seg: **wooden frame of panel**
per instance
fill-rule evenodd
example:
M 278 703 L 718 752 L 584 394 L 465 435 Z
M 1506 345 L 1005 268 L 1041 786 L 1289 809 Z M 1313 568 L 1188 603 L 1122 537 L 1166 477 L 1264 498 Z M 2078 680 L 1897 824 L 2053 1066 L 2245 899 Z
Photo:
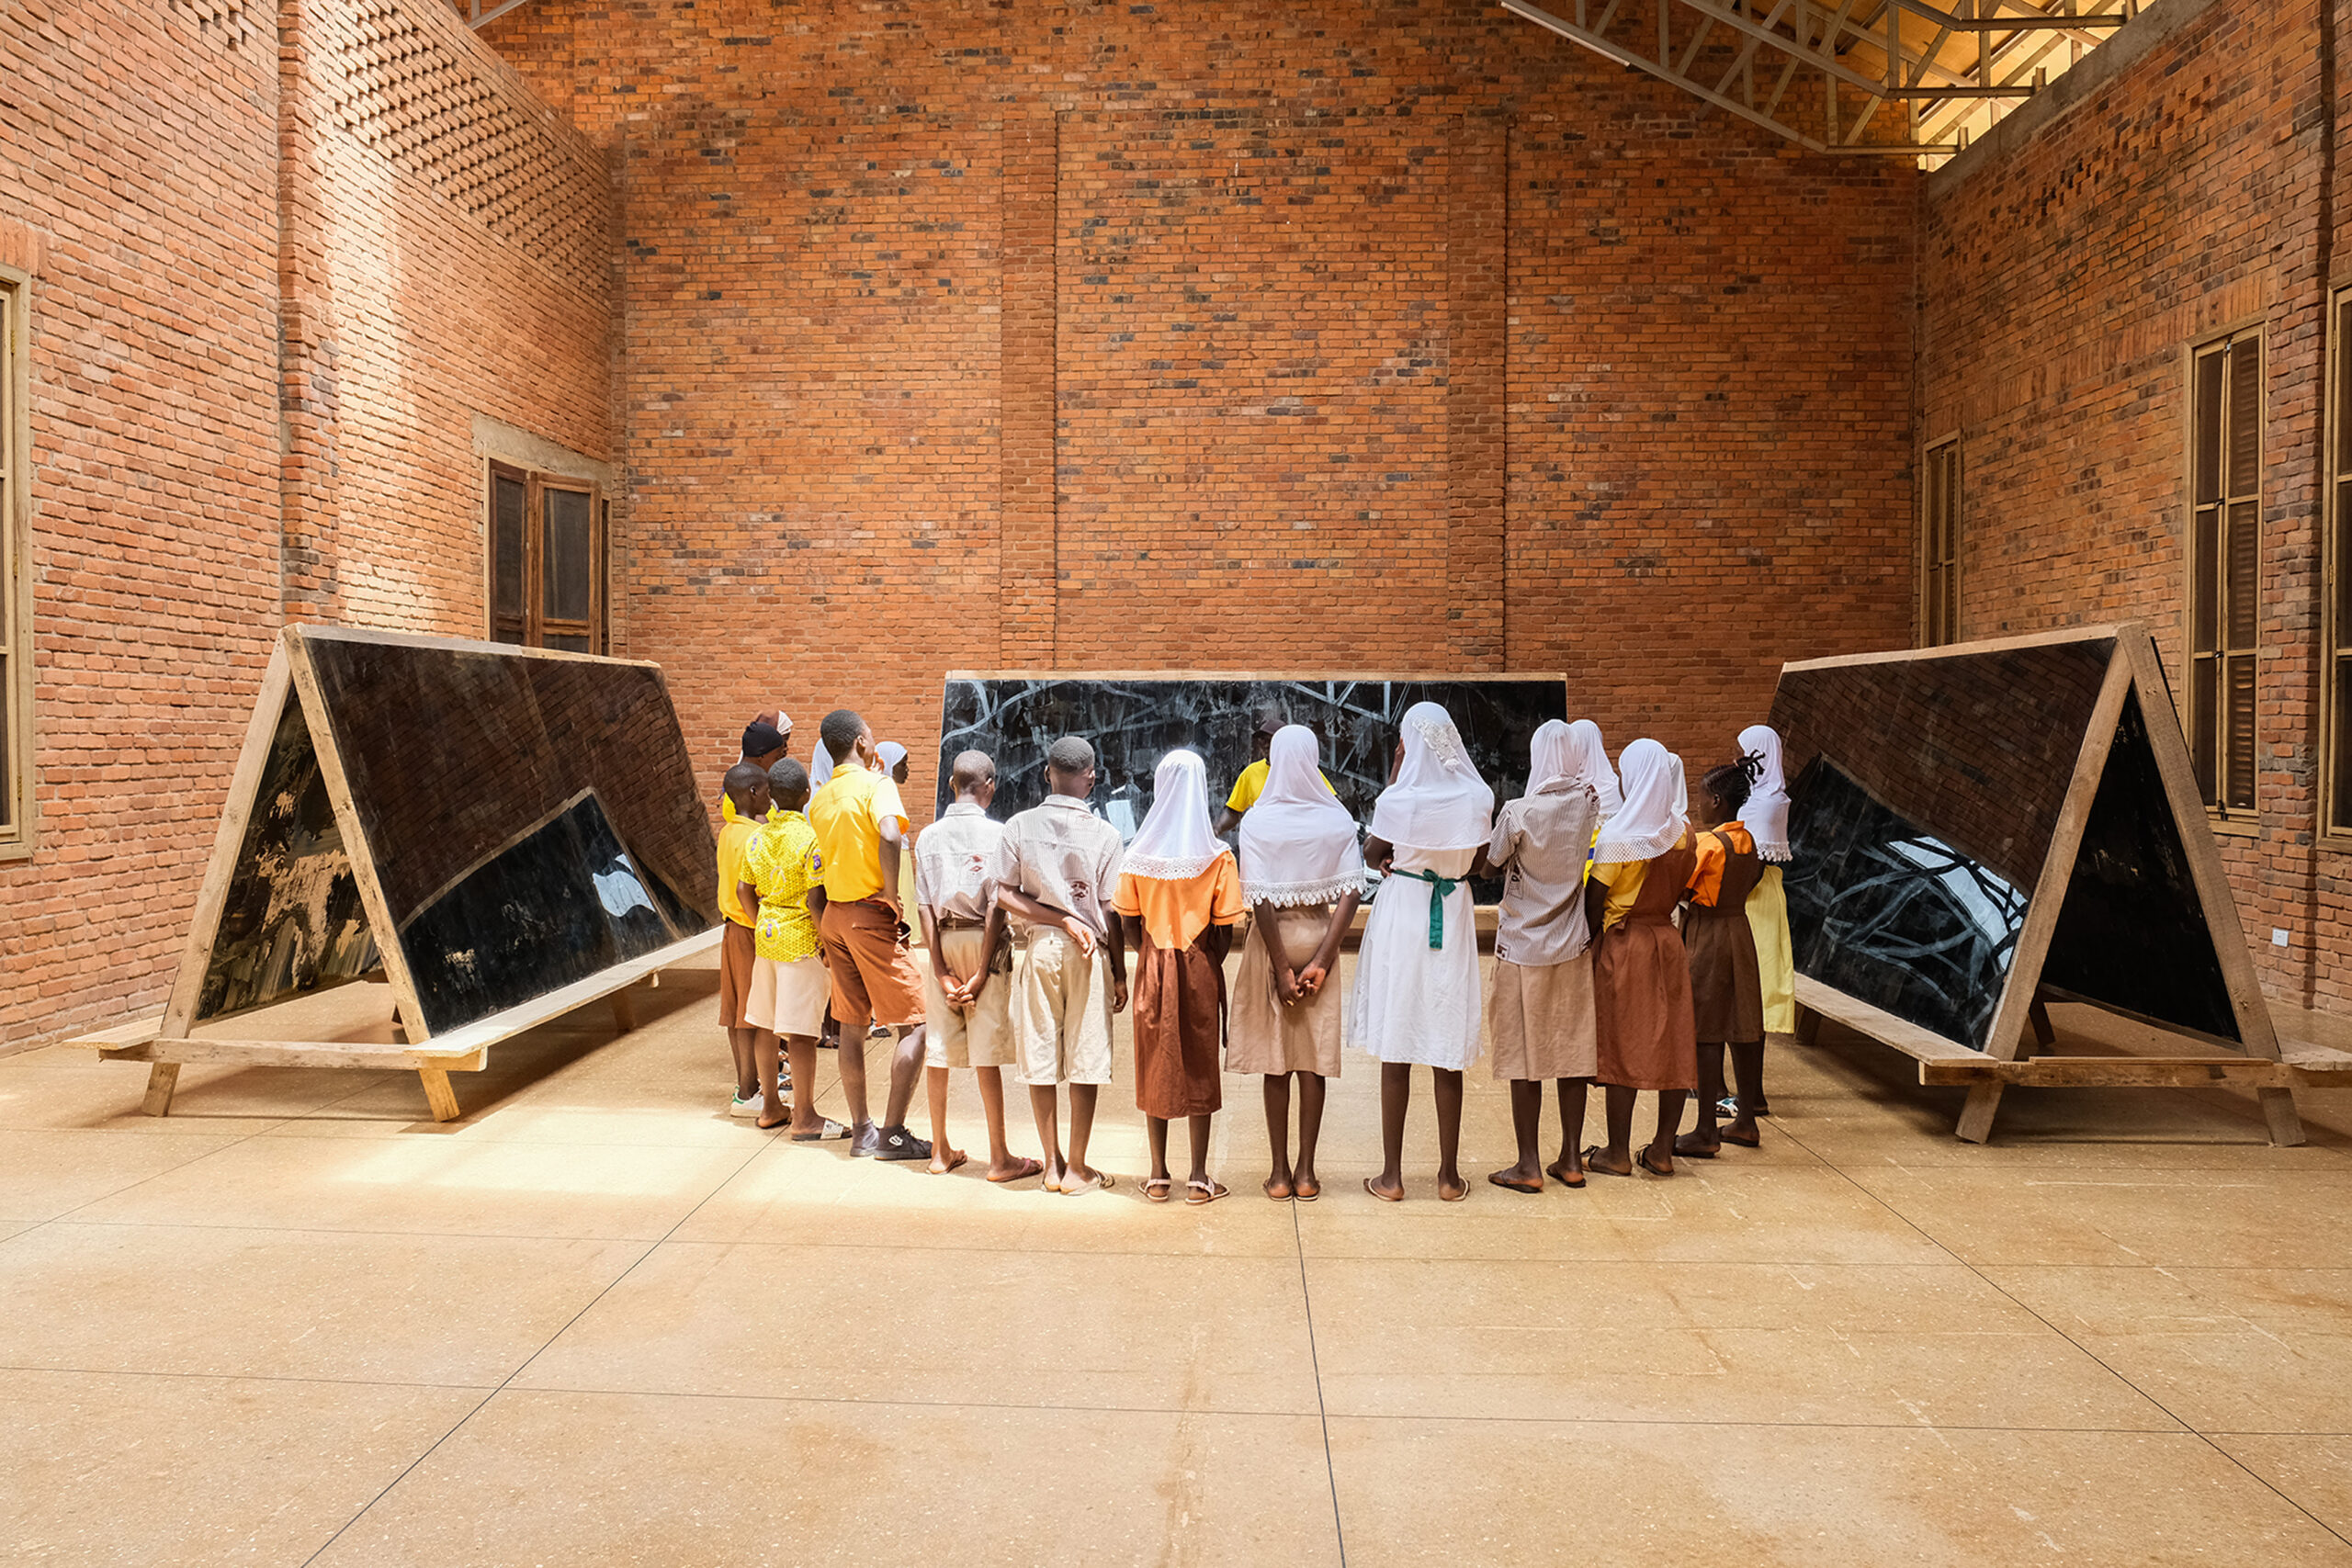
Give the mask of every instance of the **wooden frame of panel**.
M 620 1030 L 635 1027 L 627 989 L 718 945 L 723 926 L 701 932 L 437 1036 L 429 1031 L 349 786 L 307 646 L 313 630 L 295 625 L 285 628 L 265 673 L 167 1005 L 162 1014 L 79 1037 L 71 1043 L 97 1050 L 102 1058 L 152 1064 L 143 1110 L 149 1115 L 167 1115 L 182 1063 L 211 1062 L 414 1070 L 436 1122 L 454 1121 L 461 1112 L 447 1074 L 481 1069 L 491 1045 L 599 999 L 609 1000 Z M 267 1019 L 297 998 L 285 998 L 202 1025 L 193 1018 L 274 739 L 288 702 L 300 704 L 393 1002 L 398 1041 L 379 1043 L 270 1037 Z M 333 638 L 492 652 L 502 655 L 611 663 L 610 660 L 564 650 L 336 627 Z
M 33 785 L 34 739 L 29 474 L 30 455 L 28 310 L 31 292 L 31 276 L 17 268 L 0 265 L 0 860 L 26 859 L 33 852 L 38 829 L 37 797 Z
M 2323 1052 L 2283 1060 L 2180 728 L 2161 719 L 2175 713 L 2160 660 L 2145 626 L 2133 622 L 1905 651 L 1791 662 L 1784 672 L 1951 657 L 2111 637 L 2115 646 L 2012 956 L 1984 1052 L 1950 1040 L 1800 974 L 1796 986 L 1801 1007 L 1916 1057 L 1922 1084 L 1966 1085 L 1971 1091 L 1955 1131 L 1963 1141 L 1985 1142 L 2007 1086 L 2144 1087 L 2228 1081 L 2256 1089 L 2273 1143 L 2288 1146 L 2303 1141 L 2292 1087 L 2352 1087 L 2352 1055 Z M 2136 693 L 2244 1047 L 2221 1055 L 2209 1037 L 2166 1028 L 2198 1049 L 2179 1055 L 2037 1056 L 2027 1047 L 2051 1044 L 2041 976 L 2125 699 Z

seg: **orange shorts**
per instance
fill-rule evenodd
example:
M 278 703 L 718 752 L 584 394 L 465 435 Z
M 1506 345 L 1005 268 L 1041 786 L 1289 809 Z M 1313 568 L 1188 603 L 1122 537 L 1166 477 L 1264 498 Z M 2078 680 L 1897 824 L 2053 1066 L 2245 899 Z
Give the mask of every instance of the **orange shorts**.
M 752 1027 L 745 1015 L 757 954 L 755 933 L 752 929 L 728 919 L 720 949 L 719 1006 L 722 1027 L 730 1031 Z
M 820 928 L 830 975 L 831 1013 L 841 1025 L 844 1041 L 861 1039 L 869 1021 L 885 1025 L 910 1025 L 924 1021 L 925 1010 L 921 976 L 899 939 L 899 917 L 877 898 L 851 903 L 827 902 Z

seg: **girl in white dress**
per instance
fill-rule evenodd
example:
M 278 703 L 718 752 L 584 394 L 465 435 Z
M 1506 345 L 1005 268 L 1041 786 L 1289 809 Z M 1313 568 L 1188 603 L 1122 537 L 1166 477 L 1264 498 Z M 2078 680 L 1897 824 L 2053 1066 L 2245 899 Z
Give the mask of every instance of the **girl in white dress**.
M 1433 1068 L 1440 1148 L 1439 1195 L 1451 1202 L 1468 1195 L 1457 1164 L 1464 1071 L 1480 1055 L 1482 1012 L 1473 900 L 1466 875 L 1491 832 L 1494 793 L 1476 771 L 1453 721 L 1441 705 L 1424 701 L 1405 714 L 1393 781 L 1376 803 L 1363 855 L 1385 874 L 1360 945 L 1350 1032 L 1360 1046 L 1381 1060 L 1385 1168 L 1364 1186 L 1374 1196 L 1392 1202 L 1402 1200 L 1401 1156 L 1413 1064 Z

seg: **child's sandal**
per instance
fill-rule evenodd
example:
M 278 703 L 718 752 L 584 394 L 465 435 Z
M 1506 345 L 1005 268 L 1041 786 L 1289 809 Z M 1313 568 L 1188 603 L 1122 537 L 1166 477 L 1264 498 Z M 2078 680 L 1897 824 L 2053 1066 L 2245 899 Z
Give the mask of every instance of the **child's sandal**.
M 1148 1201 L 1157 1203 L 1164 1203 L 1171 1200 L 1173 1184 L 1173 1178 L 1152 1178 L 1143 1183 L 1143 1191 Z
M 1190 1180 L 1186 1183 L 1188 1192 L 1185 1201 L 1186 1206 L 1204 1206 L 1229 1194 L 1229 1189 L 1213 1179 L 1206 1181 Z

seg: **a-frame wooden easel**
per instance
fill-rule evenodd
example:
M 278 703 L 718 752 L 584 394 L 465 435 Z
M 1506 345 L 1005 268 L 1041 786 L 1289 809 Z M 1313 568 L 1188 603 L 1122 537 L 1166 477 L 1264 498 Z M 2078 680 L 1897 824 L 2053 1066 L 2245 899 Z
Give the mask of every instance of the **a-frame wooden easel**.
M 591 656 L 352 628 L 286 627 L 266 666 L 167 1005 L 161 1014 L 81 1037 L 72 1043 L 96 1049 L 102 1058 L 151 1064 L 142 1110 L 151 1116 L 168 1114 L 183 1063 L 226 1062 L 244 1065 L 415 1071 L 435 1121 L 454 1121 L 461 1112 L 448 1074 L 481 1070 L 492 1045 L 590 1003 L 607 999 L 620 1030 L 635 1027 L 627 988 L 643 980 L 658 986 L 660 972 L 716 946 L 723 931 L 716 927 L 436 1036 L 430 1029 L 378 874 L 373 850 L 355 803 L 310 650 L 312 637 L 493 653 L 501 657 L 587 659 Z M 293 997 L 205 1022 L 197 1018 L 203 989 L 280 728 L 292 716 L 306 727 L 392 1006 L 390 1028 L 350 1032 L 358 1038 L 303 1038 L 300 1027 L 308 998 Z
M 2297 1145 L 2304 1136 L 2290 1090 L 2295 1087 L 2352 1087 L 2352 1055 L 2324 1052 L 2285 1060 L 2253 965 L 2222 859 L 2196 785 L 2193 766 L 2154 643 L 2143 624 L 2131 623 L 1932 649 L 1791 663 L 1786 673 L 1954 657 L 2075 641 L 2113 639 L 2113 649 L 2015 947 L 1984 1051 L 1952 1041 L 1806 976 L 1797 975 L 1801 1038 L 1809 1038 L 1824 1017 L 1918 1058 L 1921 1084 L 1961 1086 L 1970 1090 L 1955 1132 L 1964 1141 L 1985 1142 L 2005 1090 L 2015 1087 L 2202 1087 L 2231 1084 L 2256 1089 L 2274 1144 Z M 2179 1054 L 2040 1055 L 2056 1043 L 2045 1004 L 2077 998 L 2054 996 L 2042 986 L 2044 965 L 2126 703 L 2134 694 L 2223 982 L 2242 1049 L 2230 1050 L 2227 1042 L 2184 1031 L 2164 1031 L 2184 1047 Z

